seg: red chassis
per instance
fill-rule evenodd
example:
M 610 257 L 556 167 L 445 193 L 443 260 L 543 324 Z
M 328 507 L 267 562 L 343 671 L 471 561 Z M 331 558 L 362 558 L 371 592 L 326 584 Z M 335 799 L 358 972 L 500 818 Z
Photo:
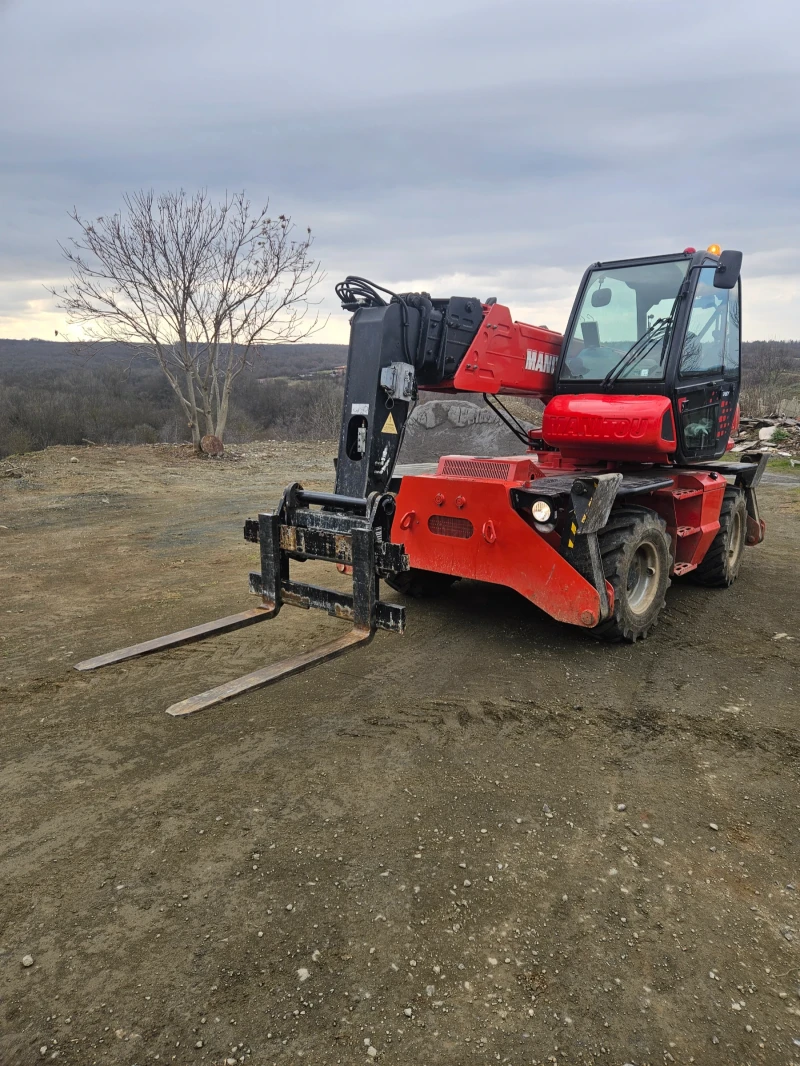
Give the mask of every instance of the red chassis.
M 512 490 L 536 488 L 536 480 L 559 475 L 603 472 L 597 467 L 589 469 L 564 460 L 556 452 L 524 457 L 487 458 L 451 456 L 441 458 L 436 473 L 403 476 L 391 538 L 404 546 L 411 568 L 509 586 L 556 619 L 589 628 L 599 625 L 601 606 L 598 591 L 560 552 L 561 534 L 556 530 L 541 533 L 527 514 L 513 507 Z M 696 568 L 720 529 L 719 517 L 727 482 L 719 471 L 659 469 L 658 473 L 671 483 L 635 496 L 635 504 L 652 509 L 664 518 L 672 542 L 673 574 L 679 576 Z M 752 530 L 748 521 L 748 544 L 763 540 L 763 521 Z M 611 609 L 614 590 L 606 583 Z

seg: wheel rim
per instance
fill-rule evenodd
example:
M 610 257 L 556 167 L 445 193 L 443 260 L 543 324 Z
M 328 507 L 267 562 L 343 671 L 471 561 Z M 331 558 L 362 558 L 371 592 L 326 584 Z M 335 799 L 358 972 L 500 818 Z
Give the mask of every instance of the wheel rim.
M 661 575 L 661 561 L 656 546 L 650 541 L 643 541 L 637 548 L 631 560 L 628 571 L 627 588 L 628 605 L 632 613 L 638 616 L 645 614 L 650 609 L 659 591 Z
M 741 510 L 737 509 L 732 514 L 731 530 L 728 548 L 728 562 L 729 570 L 734 570 L 738 564 L 742 549 L 743 535 L 743 519 Z

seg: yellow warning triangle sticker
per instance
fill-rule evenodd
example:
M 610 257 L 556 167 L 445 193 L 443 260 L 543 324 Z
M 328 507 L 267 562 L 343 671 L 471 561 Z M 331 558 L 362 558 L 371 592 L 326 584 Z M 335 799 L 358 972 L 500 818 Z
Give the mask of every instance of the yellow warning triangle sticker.
M 391 412 L 390 411 L 381 432 L 385 434 L 390 434 L 397 435 L 397 428 Z

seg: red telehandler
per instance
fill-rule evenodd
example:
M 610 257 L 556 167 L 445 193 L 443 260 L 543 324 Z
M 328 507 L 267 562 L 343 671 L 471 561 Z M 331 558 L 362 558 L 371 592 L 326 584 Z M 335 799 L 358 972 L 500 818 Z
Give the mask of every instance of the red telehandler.
M 245 538 L 260 545 L 260 569 L 249 576 L 259 607 L 83 662 L 76 668 L 88 670 L 239 628 L 276 616 L 283 605 L 320 608 L 353 624 L 347 633 L 327 644 L 175 704 L 167 713 L 183 716 L 322 662 L 370 640 L 377 628 L 403 632 L 406 608 L 379 599 L 379 580 L 405 595 L 431 595 L 463 577 L 511 587 L 557 620 L 582 627 L 600 638 L 633 642 L 648 635 L 664 605 L 670 577 L 687 575 L 704 586 L 727 588 L 738 575 L 744 548 L 765 538 L 755 493 L 767 456 L 720 463 L 737 423 L 740 381 L 740 253 L 712 245 L 708 250 L 592 264 L 583 277 L 564 335 L 518 322 L 494 298 L 432 298 L 426 293 L 395 294 L 361 278 L 349 277 L 335 288 L 344 308 L 353 312 L 334 493 L 315 492 L 292 483 L 276 509 L 245 523 Z M 480 393 L 523 444 L 520 455 L 497 457 L 444 456 L 433 473 L 394 473 L 404 427 L 419 390 Z M 289 564 L 310 559 L 329 561 L 353 577 L 351 594 L 295 581 Z M 501 401 L 501 395 L 536 397 L 545 402 L 541 428 L 526 431 Z

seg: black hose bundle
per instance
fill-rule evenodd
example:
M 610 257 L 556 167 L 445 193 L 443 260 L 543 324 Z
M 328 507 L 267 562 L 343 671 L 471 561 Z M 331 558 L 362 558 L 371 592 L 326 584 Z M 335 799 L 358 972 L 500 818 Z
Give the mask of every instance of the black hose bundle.
M 396 294 L 366 279 L 356 276 L 349 276 L 335 286 L 336 295 L 340 299 L 342 308 L 348 311 L 355 311 L 363 307 L 371 307 L 386 306 L 387 302 L 378 294 L 378 290 L 385 293 L 399 302 L 404 302 Z
M 343 309 L 354 312 L 362 308 L 387 306 L 389 302 L 398 303 L 401 309 L 403 349 L 406 361 L 413 365 L 414 361 L 410 348 L 408 335 L 409 325 L 408 306 L 415 306 L 420 297 L 418 294 L 397 294 L 373 282 L 358 276 L 349 276 L 334 287 Z M 383 292 L 391 298 L 388 302 L 380 296 L 378 292 Z

